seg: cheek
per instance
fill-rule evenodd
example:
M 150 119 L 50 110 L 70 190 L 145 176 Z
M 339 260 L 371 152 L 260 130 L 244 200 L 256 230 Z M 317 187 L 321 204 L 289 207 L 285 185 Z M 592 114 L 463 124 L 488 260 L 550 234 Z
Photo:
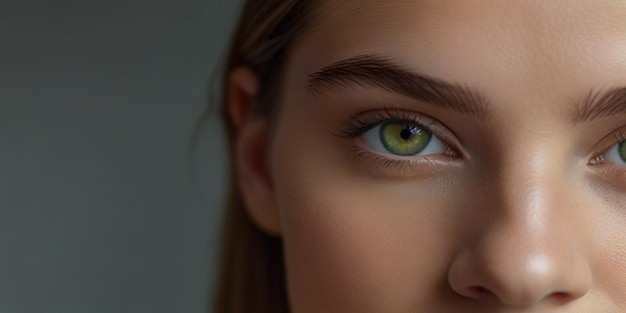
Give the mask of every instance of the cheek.
M 298 135 L 278 129 L 273 157 L 275 189 L 282 218 L 289 290 L 293 312 L 399 312 L 434 299 L 446 285 L 447 269 L 455 236 L 448 217 L 449 204 L 436 195 L 435 187 L 426 182 L 399 182 L 381 181 L 359 174 L 343 151 L 326 142 L 332 141 L 313 131 L 307 134 L 308 126 L 299 124 Z
M 607 211 L 612 214 L 597 214 L 598 216 L 592 216 L 588 219 L 594 220 L 596 225 L 590 233 L 590 236 L 595 244 L 592 248 L 592 252 L 589 254 L 594 257 L 590 260 L 594 266 L 594 278 L 597 282 L 599 290 L 607 297 L 621 307 L 626 307 L 626 220 L 622 211 L 616 215 L 615 212 Z
M 376 193 L 362 192 L 344 186 L 340 192 L 330 193 L 326 188 L 340 188 L 329 183 L 325 186 L 311 184 L 301 185 L 297 183 L 291 186 L 292 197 L 281 202 L 285 232 L 285 243 L 290 289 L 295 306 L 299 305 L 310 310 L 320 312 L 360 312 L 388 310 L 407 301 L 426 296 L 440 280 L 442 271 L 437 269 L 445 262 L 438 247 L 442 245 L 440 238 L 436 238 L 437 230 L 432 224 L 420 223 L 420 216 L 410 216 L 405 208 L 390 207 L 383 196 L 375 197 Z M 430 220 L 424 215 L 423 220 Z

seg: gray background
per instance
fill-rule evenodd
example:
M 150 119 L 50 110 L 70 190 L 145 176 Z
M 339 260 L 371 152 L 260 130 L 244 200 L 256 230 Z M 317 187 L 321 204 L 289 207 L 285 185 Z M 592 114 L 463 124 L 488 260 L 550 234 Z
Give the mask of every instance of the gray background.
M 225 183 L 224 148 L 219 126 L 214 118 L 201 130 L 196 154 L 198 183 L 195 188 L 188 170 L 188 144 L 194 124 L 208 101 L 210 75 L 223 53 L 226 40 L 235 21 L 240 1 L 224 0 L 88 0 L 0 0 L 0 312 L 206 312 L 217 271 L 214 258 Z

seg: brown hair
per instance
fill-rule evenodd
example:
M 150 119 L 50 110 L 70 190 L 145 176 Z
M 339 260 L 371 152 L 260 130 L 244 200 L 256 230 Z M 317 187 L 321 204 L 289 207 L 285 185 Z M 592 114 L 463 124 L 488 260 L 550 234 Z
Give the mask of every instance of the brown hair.
M 218 313 L 231 313 L 266 312 L 277 313 L 289 311 L 284 274 L 282 241 L 265 233 L 256 226 L 247 215 L 235 178 L 234 172 L 231 168 L 231 181 L 230 194 L 222 237 L 220 274 L 213 312 Z M 259 79 L 259 93 L 254 100 L 252 114 L 258 115 L 271 119 L 273 113 L 279 105 L 284 64 L 290 48 L 301 33 L 312 17 L 312 0 L 247 0 L 230 45 L 222 79 L 223 88 L 221 113 L 225 124 L 231 155 L 233 154 L 232 144 L 236 130 L 229 117 L 227 105 L 228 101 L 227 87 L 229 74 L 235 67 L 246 66 L 254 70 Z

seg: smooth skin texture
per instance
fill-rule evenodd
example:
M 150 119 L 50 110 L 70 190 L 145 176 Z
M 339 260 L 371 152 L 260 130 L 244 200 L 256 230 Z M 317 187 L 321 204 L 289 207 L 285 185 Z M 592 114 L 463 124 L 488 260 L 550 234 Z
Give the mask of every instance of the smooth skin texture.
M 320 312 L 626 312 L 626 163 L 606 154 L 622 140 L 626 123 L 625 102 L 614 92 L 608 114 L 581 112 L 587 102 L 601 102 L 601 94 L 626 85 L 626 1 L 441 1 L 330 1 L 324 2 L 312 26 L 297 43 L 288 60 L 280 110 L 274 124 L 245 115 L 254 95 L 254 76 L 244 68 L 233 74 L 231 104 L 241 132 L 237 145 L 237 169 L 249 212 L 262 229 L 282 237 L 284 243 L 289 296 L 293 313 Z M 432 149 L 423 155 L 401 156 L 382 150 L 368 131 L 388 120 L 421 124 L 443 143 L 444 149 Z M 481 104 L 467 108 L 469 100 L 450 105 L 451 95 L 442 100 L 421 89 L 412 93 L 396 86 L 421 78 L 466 90 Z M 389 74 L 397 88 L 376 80 Z M 406 74 L 401 82 L 389 72 Z M 341 70 L 330 73 L 328 66 Z

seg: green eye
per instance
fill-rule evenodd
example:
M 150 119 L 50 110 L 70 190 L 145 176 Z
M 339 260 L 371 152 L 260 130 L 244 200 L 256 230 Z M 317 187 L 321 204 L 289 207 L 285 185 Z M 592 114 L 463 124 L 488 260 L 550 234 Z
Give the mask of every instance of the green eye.
M 622 166 L 626 166 L 626 141 L 622 141 L 614 145 L 602 155 L 605 162 L 617 164 Z
M 618 145 L 618 152 L 620 159 L 624 162 L 626 162 L 626 141 L 621 141 Z
M 394 154 L 404 156 L 408 156 L 417 154 L 424 150 L 432 138 L 432 134 L 428 131 L 412 123 L 402 122 L 389 122 L 381 125 L 380 130 L 380 139 L 385 149 Z
M 383 122 L 360 135 L 363 143 L 373 150 L 382 154 L 392 155 L 405 157 L 414 156 L 445 154 L 450 151 L 450 147 L 442 141 L 428 129 L 415 122 L 409 121 L 396 120 Z

